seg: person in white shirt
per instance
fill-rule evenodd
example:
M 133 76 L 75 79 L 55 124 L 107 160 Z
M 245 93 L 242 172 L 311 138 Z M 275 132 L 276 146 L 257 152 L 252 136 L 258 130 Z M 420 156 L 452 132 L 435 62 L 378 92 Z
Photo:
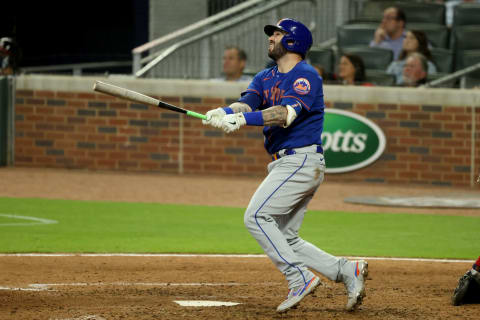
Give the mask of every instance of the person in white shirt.
M 428 45 L 428 41 L 427 37 L 423 31 L 415 30 L 411 30 L 406 33 L 406 37 L 403 42 L 402 50 L 400 53 L 398 60 L 391 62 L 386 71 L 387 73 L 395 76 L 396 85 L 403 85 L 403 69 L 407 59 L 410 54 L 415 52 L 419 52 L 427 58 L 428 70 L 428 74 L 432 74 L 437 72 L 437 68 L 433 62 L 433 58 Z

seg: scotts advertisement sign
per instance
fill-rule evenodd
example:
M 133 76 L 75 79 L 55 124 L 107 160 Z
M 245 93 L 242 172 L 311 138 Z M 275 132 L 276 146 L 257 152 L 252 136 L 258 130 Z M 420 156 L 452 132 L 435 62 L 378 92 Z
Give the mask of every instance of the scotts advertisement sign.
M 354 113 L 342 110 L 326 108 L 325 111 L 324 130 L 322 134 L 322 142 L 326 164 L 326 173 L 342 173 L 356 170 L 364 167 L 372 163 L 378 159 L 384 151 L 386 143 L 385 135 L 377 125 L 368 119 L 364 117 Z

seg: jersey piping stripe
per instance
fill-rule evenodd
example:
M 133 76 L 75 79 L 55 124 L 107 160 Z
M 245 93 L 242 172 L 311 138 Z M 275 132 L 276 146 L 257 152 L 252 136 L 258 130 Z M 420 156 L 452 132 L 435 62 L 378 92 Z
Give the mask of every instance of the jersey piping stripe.
M 297 100 L 303 105 L 304 105 L 307 110 L 310 111 L 310 107 L 303 102 L 302 100 L 295 96 L 283 96 L 282 99 L 285 98 L 293 98 Z
M 255 93 L 261 97 L 263 96 L 257 91 L 253 89 L 247 89 L 246 92 L 251 92 Z
M 271 73 L 271 75 L 269 75 L 262 80 L 265 81 L 266 81 L 273 78 L 275 74 L 274 75 L 274 70 L 272 70 Z
M 305 284 L 307 283 L 307 282 L 303 273 L 300 269 L 299 267 L 293 265 L 284 258 L 280 253 L 270 238 L 264 230 L 260 225 L 258 221 L 257 216 L 258 213 L 261 209 L 273 195 L 276 192 L 290 179 L 303 167 L 305 163 L 307 158 L 307 154 L 305 154 L 305 158 L 303 162 L 299 168 L 298 168 L 286 179 L 273 191 L 261 205 L 257 210 L 255 213 L 255 220 L 257 225 L 260 229 L 267 239 L 271 244 L 278 255 L 285 263 L 292 267 L 297 269 L 300 273 L 302 277 Z

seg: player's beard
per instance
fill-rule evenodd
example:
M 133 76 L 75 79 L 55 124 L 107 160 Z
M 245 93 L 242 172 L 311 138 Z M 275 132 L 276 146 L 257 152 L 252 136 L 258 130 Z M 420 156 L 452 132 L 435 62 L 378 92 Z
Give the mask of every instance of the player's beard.
M 284 47 L 281 42 L 276 43 L 278 44 L 274 44 L 274 46 L 272 50 L 268 52 L 268 56 L 275 61 L 276 61 L 282 57 L 287 53 L 287 51 Z

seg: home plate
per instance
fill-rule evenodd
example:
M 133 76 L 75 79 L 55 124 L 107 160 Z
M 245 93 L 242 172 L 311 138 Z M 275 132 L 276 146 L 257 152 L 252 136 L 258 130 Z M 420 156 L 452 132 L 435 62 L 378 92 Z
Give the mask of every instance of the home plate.
M 241 303 L 231 302 L 214 301 L 202 300 L 187 300 L 183 301 L 173 301 L 176 303 L 180 305 L 180 306 L 189 307 L 208 307 L 227 306 L 234 306 L 239 304 Z

